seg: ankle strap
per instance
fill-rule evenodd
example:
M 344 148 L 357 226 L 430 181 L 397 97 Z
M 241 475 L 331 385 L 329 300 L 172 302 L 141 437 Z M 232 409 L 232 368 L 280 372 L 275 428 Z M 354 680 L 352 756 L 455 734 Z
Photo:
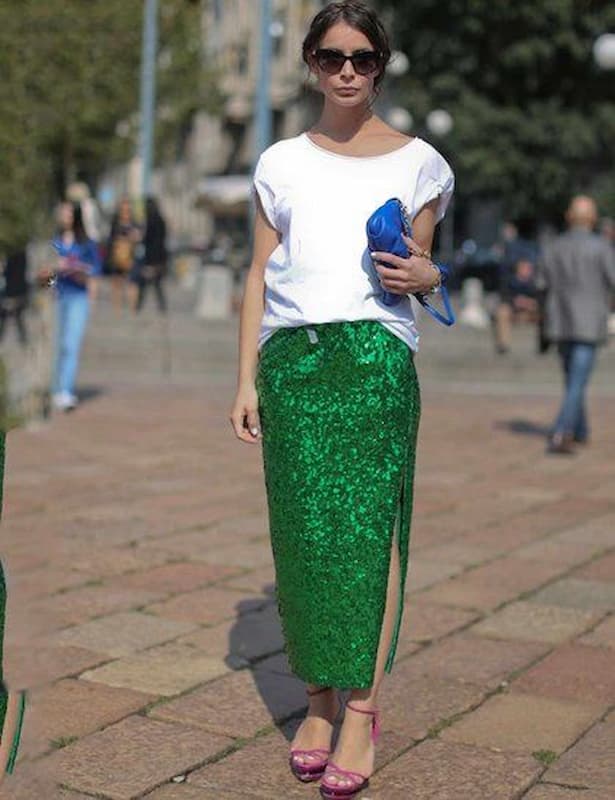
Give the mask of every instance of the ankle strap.
M 377 717 L 379 713 L 378 709 L 371 710 L 358 708 L 349 702 L 347 702 L 346 707 L 355 712 L 360 713 L 374 717 Z
M 332 688 L 330 687 L 326 686 L 318 689 L 312 690 L 306 689 L 306 692 L 309 697 L 313 697 L 320 694 L 330 690 Z

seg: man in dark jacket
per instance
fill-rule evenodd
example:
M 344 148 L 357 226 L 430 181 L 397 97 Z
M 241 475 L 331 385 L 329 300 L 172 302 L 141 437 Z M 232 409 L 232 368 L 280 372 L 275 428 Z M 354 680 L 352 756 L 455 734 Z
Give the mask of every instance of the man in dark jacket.
M 568 230 L 545 247 L 539 268 L 539 285 L 546 290 L 545 312 L 546 334 L 548 340 L 557 344 L 564 375 L 565 391 L 561 407 L 548 441 L 548 453 L 573 454 L 575 443 L 588 443 L 589 433 L 585 404 L 585 393 L 595 361 L 597 347 L 605 343 L 608 337 L 607 326 L 612 293 L 615 289 L 615 259 L 612 248 L 606 240 L 593 232 L 598 216 L 595 202 L 590 197 L 578 195 L 572 199 L 566 215 Z

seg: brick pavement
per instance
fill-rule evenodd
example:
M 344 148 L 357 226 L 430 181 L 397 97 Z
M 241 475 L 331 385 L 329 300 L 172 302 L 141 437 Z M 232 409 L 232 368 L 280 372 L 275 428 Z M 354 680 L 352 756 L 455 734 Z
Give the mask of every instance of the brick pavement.
M 9 575 L 8 678 L 12 684 L 30 686 L 30 704 L 19 768 L 0 790 L 1 799 L 187 800 L 316 797 L 316 788 L 298 785 L 287 773 L 285 746 L 306 705 L 301 685 L 288 674 L 273 597 L 273 579 L 258 449 L 235 445 L 225 420 L 233 379 L 228 363 L 234 344 L 230 327 L 203 328 L 178 310 L 172 347 L 176 372 L 165 376 L 154 351 L 143 361 L 146 344 L 134 340 L 134 320 L 120 322 L 107 338 L 103 308 L 86 351 L 85 381 L 97 389 L 76 413 L 10 435 L 2 550 Z M 592 403 L 596 435 L 593 445 L 573 459 L 546 458 L 537 432 L 550 421 L 557 389 L 555 368 L 529 364 L 520 384 L 514 359 L 480 375 L 471 345 L 451 381 L 449 351 L 433 349 L 426 382 L 406 613 L 397 665 L 383 692 L 384 732 L 368 800 L 611 800 L 615 795 L 615 501 L 612 463 L 615 435 L 611 379 L 602 376 Z M 162 331 L 151 315 L 141 330 Z M 475 342 L 474 333 L 459 331 L 457 341 Z M 122 345 L 115 368 L 103 368 Z

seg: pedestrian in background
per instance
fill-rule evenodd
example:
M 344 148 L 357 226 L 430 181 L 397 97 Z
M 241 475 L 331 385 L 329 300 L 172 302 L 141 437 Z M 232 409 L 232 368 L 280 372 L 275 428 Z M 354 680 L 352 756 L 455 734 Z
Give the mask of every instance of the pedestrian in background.
M 291 669 L 306 683 L 310 708 L 291 745 L 290 770 L 302 782 L 321 780 L 320 791 L 327 800 L 350 799 L 367 786 L 374 767 L 375 745 L 379 730 L 377 702 L 384 674 L 393 668 L 402 610 L 408 553 L 420 396 L 414 360 L 419 335 L 408 293 L 436 291 L 443 277 L 429 256 L 436 223 L 442 219 L 453 191 L 454 175 L 444 158 L 427 141 L 399 133 L 374 114 L 372 107 L 391 55 L 387 34 L 376 14 L 361 2 L 330 3 L 314 18 L 303 45 L 303 57 L 324 98 L 323 112 L 313 129 L 273 145 L 261 155 L 253 177 L 258 198 L 252 263 L 246 280 L 241 319 L 239 381 L 231 419 L 237 438 L 255 444 L 262 440 L 278 602 Z M 414 237 L 404 239 L 411 255 L 406 258 L 367 250 L 366 221 L 383 203 L 396 196 L 406 205 Z M 348 690 L 349 698 L 335 752 L 330 754 L 333 723 L 339 713 L 338 689 Z M 383 289 L 400 296 L 393 307 L 382 302 Z
M 556 454 L 573 454 L 575 444 L 587 444 L 590 432 L 586 409 L 586 391 L 595 363 L 597 348 L 608 340 L 607 326 L 612 294 L 615 290 L 615 257 L 612 246 L 604 238 L 593 232 L 598 218 L 596 205 L 593 199 L 587 196 L 580 195 L 573 198 L 566 213 L 568 230 L 545 246 L 540 262 L 538 279 L 540 288 L 546 292 L 545 307 L 545 333 L 548 340 L 557 344 L 564 380 L 565 391 L 559 412 L 548 439 L 547 451 Z
M 516 235 L 505 242 L 501 263 L 499 281 L 499 299 L 494 318 L 494 327 L 496 350 L 499 354 L 509 353 L 512 341 L 512 329 L 514 324 L 526 322 L 536 324 L 538 317 L 538 303 L 535 276 L 538 253 L 538 247 L 532 236 L 532 224 L 530 220 L 521 219 L 515 226 Z
M 120 200 L 117 210 L 112 219 L 107 249 L 107 270 L 111 276 L 112 300 L 116 313 L 120 313 L 126 303 L 131 310 L 135 308 L 137 296 L 136 273 L 136 248 L 141 239 L 141 230 L 135 219 L 129 198 L 124 197 Z
M 88 238 L 84 228 L 80 205 L 63 202 L 58 211 L 58 231 L 52 243 L 57 254 L 55 263 L 45 269 L 43 277 L 52 277 L 55 281 L 56 305 L 56 346 L 52 393 L 53 406 L 58 410 L 69 411 L 76 407 L 78 401 L 75 391 L 75 386 L 82 344 L 88 321 L 90 306 L 89 294 L 91 282 L 100 274 L 101 267 L 97 245 Z
M 142 309 L 147 288 L 151 286 L 155 290 L 159 313 L 166 313 L 167 305 L 163 285 L 166 275 L 168 256 L 166 244 L 166 223 L 159 209 L 157 202 L 154 197 L 148 197 L 146 201 L 146 215 L 145 230 L 142 245 L 143 252 L 142 259 L 136 268 L 138 291 L 136 306 L 137 313 Z
M 25 248 L 10 251 L 4 261 L 2 269 L 2 288 L 0 292 L 0 341 L 3 340 L 8 319 L 12 318 L 14 320 L 19 340 L 22 346 L 26 346 L 28 342 L 28 334 L 25 319 L 25 314 L 27 309 L 29 292 L 29 285 L 27 277 L 27 256 Z

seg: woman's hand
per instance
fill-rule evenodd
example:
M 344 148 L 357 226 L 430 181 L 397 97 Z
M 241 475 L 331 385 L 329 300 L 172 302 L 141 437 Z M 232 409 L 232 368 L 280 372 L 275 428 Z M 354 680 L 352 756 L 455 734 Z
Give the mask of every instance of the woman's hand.
M 262 438 L 258 413 L 258 395 L 254 384 L 244 386 L 240 385 L 235 400 L 230 416 L 230 420 L 236 435 L 238 439 L 247 443 L 256 444 Z
M 423 294 L 428 292 L 440 282 L 440 272 L 432 262 L 430 256 L 410 237 L 403 235 L 404 240 L 411 254 L 407 259 L 386 252 L 374 252 L 370 255 L 376 263 L 375 268 L 379 275 L 381 284 L 386 291 L 401 295 L 418 293 Z

